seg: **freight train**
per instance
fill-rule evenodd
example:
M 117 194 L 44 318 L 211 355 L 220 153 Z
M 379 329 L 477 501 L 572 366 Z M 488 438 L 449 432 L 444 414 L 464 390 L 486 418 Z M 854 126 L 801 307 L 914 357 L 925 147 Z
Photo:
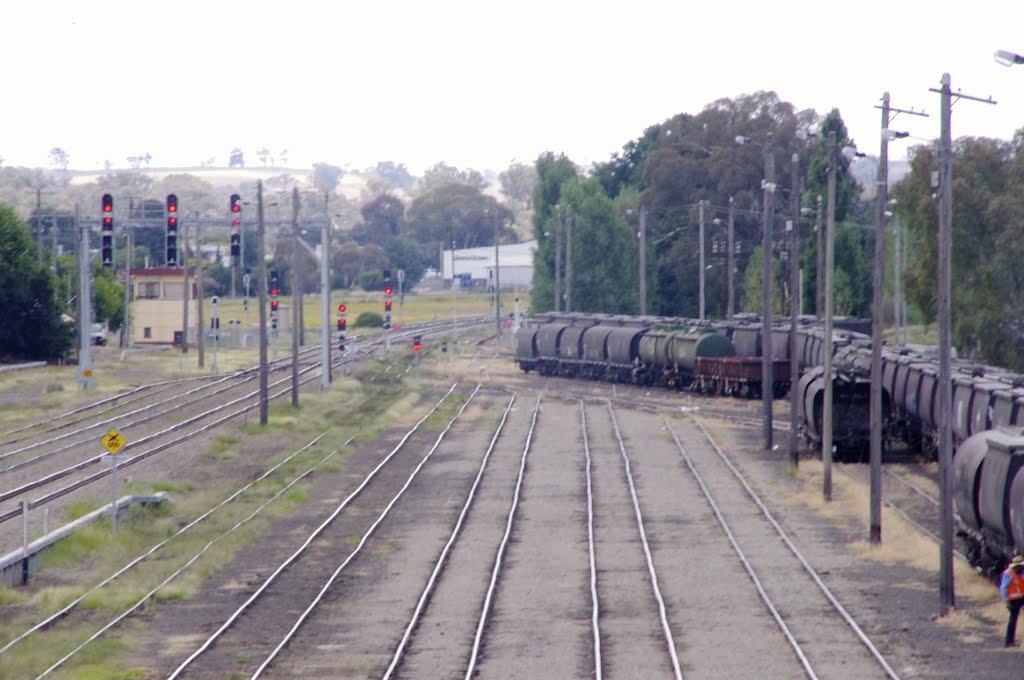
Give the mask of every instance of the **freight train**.
M 533 318 L 517 335 L 517 361 L 523 371 L 700 391 L 704 393 L 756 398 L 762 396 L 762 329 L 755 317 L 710 323 L 681 319 L 589 315 L 549 314 Z M 1024 549 L 1024 440 L 1024 376 L 1001 369 L 952 358 L 951 426 L 956 450 L 954 483 L 957 508 L 963 524 L 958 534 L 965 539 L 973 562 L 988 571 Z M 820 445 L 823 423 L 825 380 L 823 365 L 824 352 L 832 352 L 833 442 L 839 455 L 866 460 L 868 451 L 871 348 L 870 321 L 841 319 L 829 340 L 810 319 L 802 319 L 796 331 L 794 352 L 789 352 L 789 321 L 773 328 L 773 394 L 780 398 L 790 387 L 789 361 L 797 361 L 801 376 L 796 389 L 801 411 L 801 437 L 807 442 Z M 938 439 L 939 366 L 934 347 L 884 347 L 881 358 L 883 446 L 902 441 L 927 456 L 935 457 Z

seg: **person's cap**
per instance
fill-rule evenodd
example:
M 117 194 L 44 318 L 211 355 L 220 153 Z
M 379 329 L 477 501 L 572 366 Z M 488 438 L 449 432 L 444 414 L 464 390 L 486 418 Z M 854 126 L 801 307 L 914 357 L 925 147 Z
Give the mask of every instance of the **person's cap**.
M 1024 556 L 1016 555 L 1011 559 L 1010 564 L 1012 566 L 1024 566 Z

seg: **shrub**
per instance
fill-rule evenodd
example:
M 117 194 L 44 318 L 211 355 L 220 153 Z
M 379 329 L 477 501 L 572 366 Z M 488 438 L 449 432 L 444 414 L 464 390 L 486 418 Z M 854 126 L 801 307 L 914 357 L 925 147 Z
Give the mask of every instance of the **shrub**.
M 361 312 L 358 316 L 355 322 L 355 327 L 359 327 L 382 328 L 384 320 L 383 316 L 375 312 Z

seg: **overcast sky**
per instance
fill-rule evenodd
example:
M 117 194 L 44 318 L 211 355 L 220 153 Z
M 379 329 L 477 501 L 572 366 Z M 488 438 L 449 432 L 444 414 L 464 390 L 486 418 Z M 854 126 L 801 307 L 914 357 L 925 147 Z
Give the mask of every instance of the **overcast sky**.
M 127 167 L 127 156 L 152 154 L 151 166 L 196 165 L 211 158 L 224 166 L 233 147 L 244 149 L 247 165 L 259 165 L 255 152 L 265 145 L 276 157 L 286 148 L 289 167 L 309 168 L 314 161 L 362 169 L 382 160 L 404 162 L 415 174 L 440 161 L 464 168 L 501 170 L 514 160 L 530 163 L 543 151 L 562 152 L 582 165 L 603 161 L 649 126 L 680 112 L 695 114 L 715 100 L 771 89 L 800 109 L 839 109 L 860 149 L 877 154 L 882 91 L 890 91 L 893 107 L 926 110 L 931 118 L 899 116 L 891 126 L 929 140 L 939 135 L 938 95 L 930 92 L 948 71 L 955 92 L 996 99 L 996 107 L 964 100 L 953 106 L 953 134 L 1009 139 L 1024 123 L 1024 65 L 1006 68 L 992 60 L 996 48 L 1024 54 L 1024 0 L 929 2 L 916 0 L 859 0 L 855 2 L 718 0 L 513 0 L 375 0 L 195 1 L 11 0 L 3 8 L 4 82 L 0 151 L 6 165 L 49 166 L 49 149 L 63 147 L 74 170 Z M 892 158 L 904 156 L 906 141 L 891 146 Z

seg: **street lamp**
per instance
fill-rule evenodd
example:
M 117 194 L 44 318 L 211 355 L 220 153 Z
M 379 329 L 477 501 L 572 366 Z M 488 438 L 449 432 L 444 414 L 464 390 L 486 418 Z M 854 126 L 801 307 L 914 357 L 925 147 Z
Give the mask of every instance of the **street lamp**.
M 869 541 L 873 543 L 881 543 L 881 470 L 882 448 L 882 334 L 884 295 L 885 229 L 887 217 L 892 214 L 886 211 L 888 200 L 888 145 L 890 141 L 909 137 L 909 132 L 893 131 L 889 126 L 893 117 L 901 113 L 928 116 L 922 112 L 891 109 L 889 92 L 883 92 L 881 108 L 882 113 L 879 158 L 877 172 L 877 210 L 873 280 L 872 333 L 872 357 L 870 373 L 870 423 L 869 446 L 870 478 L 870 512 Z
M 1007 67 L 1017 64 L 1024 64 L 1024 56 L 1019 55 L 1005 50 L 996 50 L 993 55 L 996 62 Z
M 774 156 L 772 152 L 771 133 L 769 133 L 767 143 L 760 145 L 764 153 L 765 170 L 761 186 L 764 192 L 762 254 L 762 378 L 763 432 L 765 450 L 771 450 L 773 438 L 772 423 L 772 408 L 774 392 L 772 337 L 772 319 L 771 298 L 772 264 L 771 260 L 773 205 L 774 192 L 776 187 L 774 173 Z M 735 139 L 736 143 L 742 145 L 754 143 L 750 138 L 738 134 Z

